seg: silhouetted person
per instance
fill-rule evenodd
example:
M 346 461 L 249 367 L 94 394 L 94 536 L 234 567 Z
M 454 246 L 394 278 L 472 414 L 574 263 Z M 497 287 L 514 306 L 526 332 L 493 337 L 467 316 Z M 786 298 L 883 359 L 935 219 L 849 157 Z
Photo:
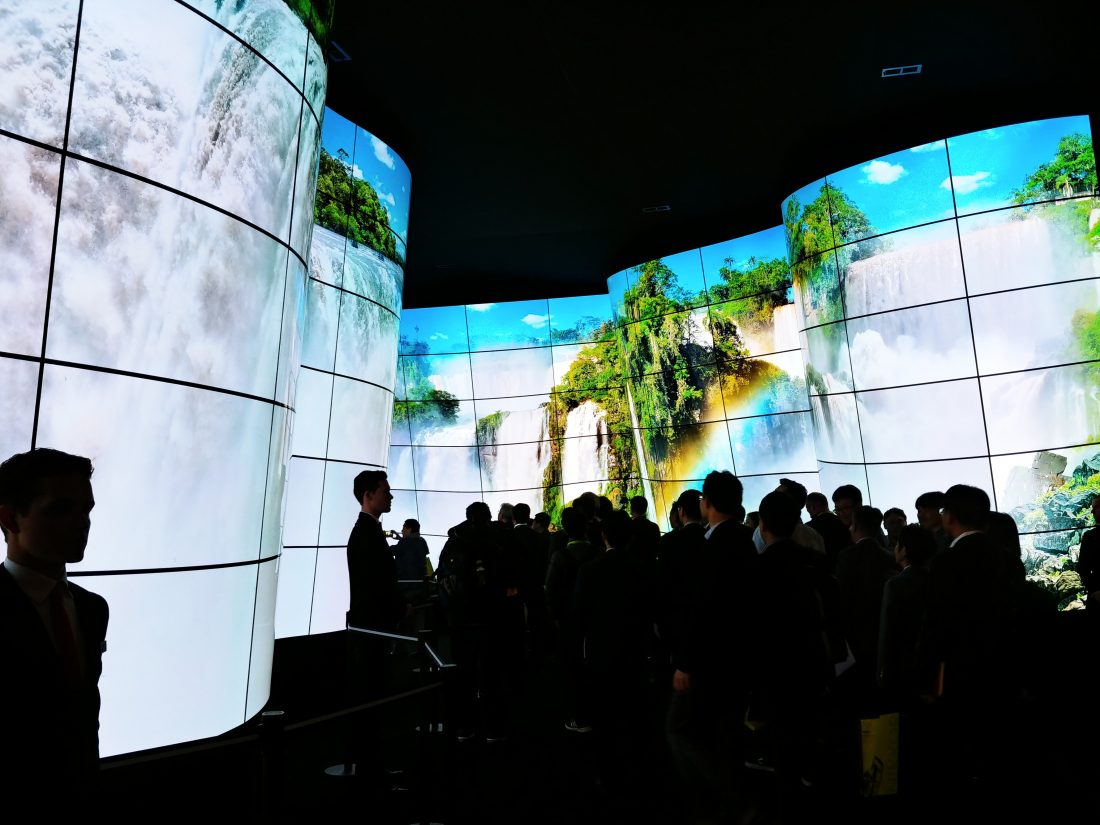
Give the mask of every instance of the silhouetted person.
M 954 485 L 946 491 L 942 513 L 943 528 L 953 538 L 950 547 L 935 556 L 930 565 L 930 590 L 927 622 L 931 653 L 940 667 L 940 690 L 949 738 L 944 750 L 952 756 L 955 779 L 978 775 L 987 777 L 1001 738 L 998 723 L 1019 687 L 1010 653 L 1012 646 L 1012 572 L 1003 551 L 994 547 L 983 532 L 990 515 L 989 497 L 983 490 L 967 485 Z
M 707 523 L 705 561 L 701 571 L 698 595 L 686 618 L 678 664 L 673 674 L 673 689 L 667 722 L 669 743 L 678 768 L 689 785 L 689 796 L 701 807 L 703 815 L 734 812 L 743 771 L 744 718 L 747 699 L 746 640 L 752 620 L 749 611 L 750 572 L 757 558 L 750 531 L 734 517 L 742 503 L 743 488 L 739 479 L 728 471 L 713 471 L 705 477 L 700 502 L 701 514 Z
M 396 571 L 402 596 L 409 605 L 422 605 L 427 603 L 428 593 L 425 579 L 428 573 L 429 547 L 420 533 L 420 524 L 416 519 L 408 518 L 403 524 L 401 537 L 393 547 Z M 420 626 L 420 617 L 413 613 L 400 624 L 403 633 L 414 635 Z
M 751 612 L 755 626 L 749 637 L 750 689 L 749 715 L 768 742 L 774 759 L 780 821 L 794 821 L 803 783 L 812 780 L 815 772 L 817 743 L 822 728 L 826 696 L 834 677 L 833 656 L 828 640 L 826 605 L 832 602 L 833 582 L 823 553 L 795 542 L 793 537 L 800 520 L 800 505 L 787 493 L 778 489 L 766 495 L 760 503 L 760 527 L 766 545 L 751 574 Z
M 944 493 L 940 491 L 931 491 L 921 494 L 915 501 L 915 506 L 918 524 L 933 533 L 936 541 L 937 552 L 947 548 L 951 542 L 951 538 L 943 528 L 941 513 L 945 498 Z
M 879 684 L 899 706 L 910 707 L 921 694 L 930 694 L 934 691 L 936 673 L 934 666 L 919 659 L 919 645 L 925 622 L 928 601 L 929 581 L 928 565 L 936 549 L 933 533 L 917 525 L 907 525 L 899 531 L 894 557 L 901 573 L 884 583 L 879 633 L 877 675 Z
M 907 525 L 907 519 L 904 512 L 899 508 L 894 507 L 886 510 L 883 514 L 883 528 L 887 537 L 887 547 L 893 553 L 900 531 Z
M 683 526 L 679 516 L 679 508 L 678 504 L 674 504 L 670 509 L 668 516 L 669 520 L 670 530 L 674 531 Z
M 639 783 L 647 730 L 645 723 L 648 680 L 647 661 L 653 622 L 653 603 L 650 572 L 643 562 L 625 549 L 632 536 L 630 520 L 622 511 L 609 514 L 600 524 L 605 546 L 593 560 L 578 569 L 575 600 L 576 618 L 592 700 L 592 720 L 601 753 L 601 774 L 613 791 L 624 791 L 631 782 Z
M 685 648 L 691 644 L 690 623 L 700 603 L 709 595 L 704 581 L 708 568 L 706 533 L 700 507 L 701 491 L 689 489 L 680 494 L 673 509 L 681 527 L 664 535 L 659 542 L 655 587 L 660 660 L 657 671 L 669 682 L 674 670 L 689 667 L 690 653 L 684 655 Z
M 630 520 L 629 525 L 631 534 L 629 542 L 629 550 L 641 561 L 647 565 L 651 566 L 656 562 L 658 543 L 661 536 L 661 532 L 657 524 L 647 519 L 648 503 L 643 496 L 636 496 L 630 499 Z
M 540 655 L 548 651 L 551 638 L 545 592 L 545 580 L 549 565 L 550 540 L 548 534 L 534 530 L 530 520 L 530 505 L 519 503 L 514 506 L 515 535 L 522 554 L 522 579 L 520 593 L 526 612 L 526 624 L 531 643 L 531 649 L 534 654 Z
M 847 528 L 851 529 L 854 511 L 863 504 L 861 491 L 856 486 L 849 484 L 838 486 L 833 493 L 832 497 L 835 514 Z
M 837 557 L 841 551 L 852 543 L 849 529 L 839 517 L 829 509 L 828 499 L 821 493 L 814 492 L 807 495 L 806 504 L 807 513 L 810 517 L 807 526 L 816 531 L 822 537 L 825 548 L 825 554 L 831 571 L 835 571 Z
M 8 551 L 0 571 L 0 702 L 4 720 L 0 728 L 0 784 L 4 786 L 5 810 L 14 815 L 22 803 L 31 802 L 42 819 L 51 820 L 56 813 L 86 813 L 95 802 L 99 764 L 99 682 L 108 621 L 108 605 L 103 598 L 67 580 L 66 565 L 82 561 L 87 543 L 94 498 L 90 479 L 93 471 L 91 460 L 50 449 L 38 449 L 12 456 L 0 465 L 0 520 Z
M 898 572 L 893 555 L 884 550 L 878 540 L 882 516 L 878 509 L 862 505 L 853 512 L 850 528 L 854 544 L 839 554 L 836 571 L 843 611 L 845 635 L 856 663 L 843 674 L 838 687 L 855 702 L 859 712 L 873 711 L 876 694 L 876 676 L 879 634 L 883 589 L 886 581 Z
M 388 677 L 391 639 L 358 632 L 355 628 L 394 633 L 402 620 L 412 611 L 400 589 L 394 556 L 386 540 L 380 520 L 383 514 L 390 511 L 393 498 L 385 471 L 368 470 L 358 474 L 353 481 L 353 493 L 361 508 L 347 545 L 350 603 L 347 618 L 348 689 L 350 702 L 354 703 L 374 701 L 384 695 Z M 379 740 L 380 727 L 377 715 L 373 710 L 357 715 L 351 731 L 352 762 L 359 763 L 359 772 L 371 786 L 380 788 L 384 777 Z
M 818 532 L 801 522 L 801 511 L 807 501 L 807 491 L 804 485 L 791 479 L 782 478 L 775 491 L 785 494 L 795 503 L 799 510 L 799 520 L 795 527 L 792 539 L 798 544 L 821 553 L 825 557 L 825 547 L 824 540 Z M 753 531 L 753 540 L 758 552 L 762 553 L 765 548 L 765 543 L 758 524 Z
M 758 511 L 749 511 L 745 517 L 744 524 L 751 530 L 756 531 L 759 527 L 760 520 Z

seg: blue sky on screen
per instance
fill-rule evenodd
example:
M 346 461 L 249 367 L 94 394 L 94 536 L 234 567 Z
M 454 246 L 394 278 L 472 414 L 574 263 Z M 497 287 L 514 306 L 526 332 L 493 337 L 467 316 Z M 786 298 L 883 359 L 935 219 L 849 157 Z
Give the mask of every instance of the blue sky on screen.
M 354 175 L 371 183 L 388 213 L 391 227 L 401 239 L 407 242 L 411 178 L 408 168 L 401 158 L 383 142 L 331 109 L 325 108 L 322 128 L 322 147 L 336 158 L 339 149 L 343 149 L 347 154 Z
M 611 302 L 608 294 L 593 295 L 564 298 L 553 298 L 549 300 L 550 326 L 556 344 L 561 342 L 558 332 L 563 330 L 572 331 L 580 321 L 588 319 L 597 319 L 591 323 L 586 321 L 585 330 L 590 333 L 598 326 L 611 319 Z M 586 334 L 582 340 L 592 340 L 592 334 Z
M 444 353 L 465 352 L 469 351 L 466 314 L 464 306 L 453 306 L 402 310 L 400 326 L 400 335 L 411 343 L 419 341 L 426 344 L 430 353 Z
M 549 305 L 546 299 L 471 305 L 466 306 L 469 326 L 471 351 L 506 349 L 550 345 Z
M 949 176 L 947 154 L 943 141 L 937 141 L 859 164 L 826 177 L 830 186 L 838 188 L 866 215 L 874 229 L 874 235 L 954 216 L 950 187 L 940 187 Z
M 1055 158 L 1060 138 L 1076 132 L 1092 135 L 1087 115 L 1016 124 L 947 139 L 951 162 L 958 213 L 969 213 L 1011 205 L 1014 192 L 1022 186 L 1026 178 L 1042 164 Z
M 727 259 L 731 259 L 735 268 L 744 268 L 750 258 L 755 258 L 759 261 L 766 261 L 776 259 L 785 260 L 787 255 L 785 233 L 782 224 L 770 229 L 704 247 L 700 249 L 707 288 L 711 288 L 724 282 L 719 275 L 720 269 L 726 265 Z

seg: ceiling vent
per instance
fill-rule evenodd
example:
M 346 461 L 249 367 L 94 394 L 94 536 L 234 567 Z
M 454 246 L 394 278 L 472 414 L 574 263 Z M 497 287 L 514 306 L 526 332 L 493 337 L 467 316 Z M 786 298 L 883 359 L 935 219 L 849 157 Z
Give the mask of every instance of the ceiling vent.
M 672 211 L 670 205 L 666 204 L 660 204 L 658 205 L 643 207 L 642 212 L 646 214 L 664 213 Z
M 916 75 L 922 72 L 922 64 L 914 64 L 905 66 L 882 68 L 881 75 L 882 78 Z

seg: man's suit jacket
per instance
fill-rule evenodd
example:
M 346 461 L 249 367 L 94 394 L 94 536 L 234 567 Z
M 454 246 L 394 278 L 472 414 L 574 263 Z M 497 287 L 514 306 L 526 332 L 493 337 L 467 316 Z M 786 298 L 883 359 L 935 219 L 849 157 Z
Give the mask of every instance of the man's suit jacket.
M 837 559 L 836 576 L 840 591 L 846 637 L 856 660 L 869 674 L 875 673 L 878 651 L 879 624 L 881 619 L 882 596 L 885 583 L 898 572 L 895 560 L 874 538 L 866 538 L 842 551 Z
M 929 572 L 925 567 L 911 565 L 885 583 L 881 612 L 877 671 L 879 686 L 902 697 L 912 698 L 921 693 L 931 693 L 935 677 L 935 663 L 925 662 L 920 657 L 923 652 L 921 645 L 925 627 L 929 589 Z
M 384 535 L 380 522 L 365 512 L 361 512 L 349 538 L 347 551 L 350 591 L 350 604 L 347 616 L 348 625 L 393 632 L 404 615 L 405 600 L 398 585 L 395 560 Z
M 84 669 L 80 683 L 74 687 L 66 683 L 62 662 L 36 607 L 5 568 L 0 564 L 0 661 L 3 671 L 0 684 L 0 782 L 14 794 L 33 788 L 81 789 L 93 781 L 99 766 L 99 724 L 100 694 L 98 688 L 109 613 L 107 602 L 100 596 L 70 582 L 69 586 L 77 617 Z
M 587 664 L 596 671 L 629 678 L 644 674 L 649 640 L 653 621 L 653 604 L 650 573 L 642 562 L 624 548 L 608 550 L 580 568 L 577 574 L 575 603 L 578 628 L 584 641 L 584 657 Z

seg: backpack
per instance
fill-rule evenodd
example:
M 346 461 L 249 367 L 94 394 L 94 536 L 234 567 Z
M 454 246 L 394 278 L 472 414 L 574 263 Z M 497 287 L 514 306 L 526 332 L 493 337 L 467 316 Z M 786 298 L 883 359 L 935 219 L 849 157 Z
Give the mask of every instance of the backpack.
M 440 555 L 437 577 L 442 605 L 453 621 L 462 622 L 479 621 L 487 619 L 492 602 L 492 545 L 486 542 L 487 537 L 481 531 L 461 530 L 449 537 Z

